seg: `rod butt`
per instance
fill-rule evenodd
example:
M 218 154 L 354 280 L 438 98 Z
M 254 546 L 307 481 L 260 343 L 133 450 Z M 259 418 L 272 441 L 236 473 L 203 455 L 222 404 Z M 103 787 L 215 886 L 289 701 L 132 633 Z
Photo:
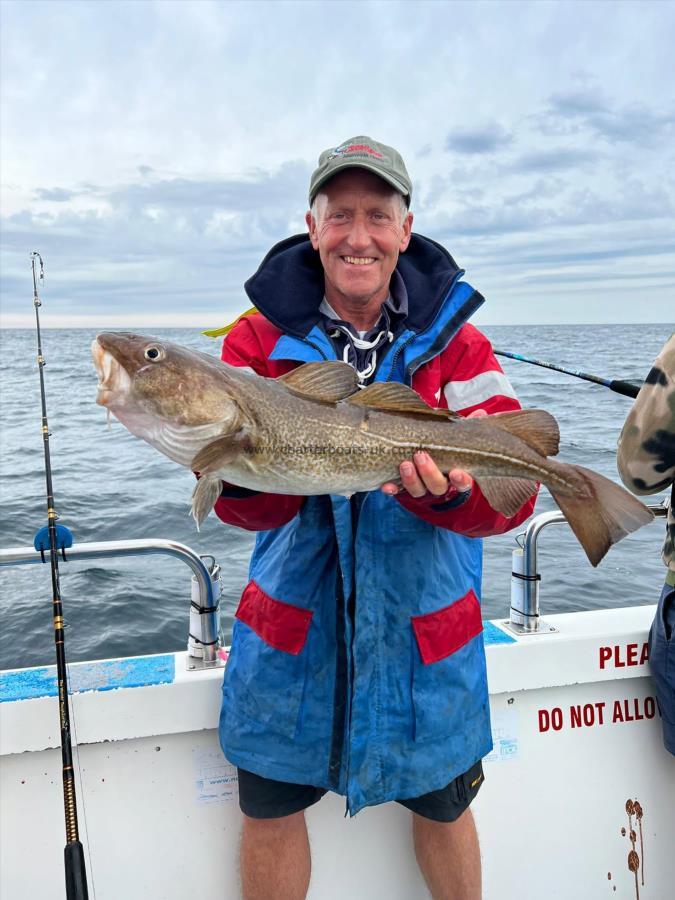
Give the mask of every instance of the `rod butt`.
M 88 900 L 88 893 L 83 846 L 79 840 L 67 843 L 64 850 L 66 889 L 66 900 Z

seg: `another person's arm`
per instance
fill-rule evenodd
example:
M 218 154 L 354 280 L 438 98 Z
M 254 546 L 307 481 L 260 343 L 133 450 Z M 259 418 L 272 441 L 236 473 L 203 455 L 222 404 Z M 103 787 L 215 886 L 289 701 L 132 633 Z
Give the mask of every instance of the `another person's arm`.
M 675 333 L 668 341 L 655 361 L 628 415 L 618 442 L 617 465 L 622 481 L 633 493 L 643 495 L 657 493 L 670 485 L 675 477 Z

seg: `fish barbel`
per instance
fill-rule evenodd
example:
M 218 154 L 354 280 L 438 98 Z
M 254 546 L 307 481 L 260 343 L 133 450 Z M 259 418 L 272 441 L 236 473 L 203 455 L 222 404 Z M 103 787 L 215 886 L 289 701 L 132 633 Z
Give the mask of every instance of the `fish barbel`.
M 162 340 L 124 332 L 105 332 L 93 341 L 92 352 L 99 379 L 97 402 L 106 407 L 132 432 L 178 463 L 201 473 L 193 494 L 192 511 L 198 525 L 209 513 L 221 492 L 222 482 L 265 492 L 303 495 L 346 494 L 377 489 L 385 482 L 399 480 L 399 465 L 419 450 L 427 451 L 441 470 L 464 469 L 474 478 L 490 506 L 506 516 L 514 515 L 542 482 L 547 486 L 594 566 L 600 561 L 612 544 L 653 519 L 652 513 L 626 490 L 595 471 L 549 459 L 558 452 L 559 430 L 555 418 L 543 410 L 532 409 L 466 419 L 450 411 L 430 408 L 409 386 L 390 382 L 375 383 L 359 391 L 354 370 L 343 362 L 307 363 L 276 379 L 262 377 L 249 370 L 228 365 L 208 355 Z

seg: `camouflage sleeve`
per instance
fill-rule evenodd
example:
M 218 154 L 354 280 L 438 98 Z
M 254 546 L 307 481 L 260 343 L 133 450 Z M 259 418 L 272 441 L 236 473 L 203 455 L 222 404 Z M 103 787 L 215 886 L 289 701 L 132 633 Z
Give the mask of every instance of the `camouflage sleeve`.
M 675 478 L 675 334 L 673 334 L 663 348 L 650 371 L 626 420 L 618 442 L 617 464 L 620 475 L 625 485 L 636 494 L 651 494 L 664 490 Z

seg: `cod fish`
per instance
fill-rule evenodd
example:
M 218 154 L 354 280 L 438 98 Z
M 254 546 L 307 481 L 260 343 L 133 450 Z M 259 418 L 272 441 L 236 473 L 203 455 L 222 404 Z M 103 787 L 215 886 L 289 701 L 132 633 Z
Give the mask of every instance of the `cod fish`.
M 491 508 L 512 517 L 542 482 L 548 487 L 594 567 L 612 545 L 652 519 L 651 511 L 623 488 L 591 470 L 550 459 L 558 452 L 559 430 L 555 418 L 545 411 L 534 409 L 470 418 L 427 406 L 415 391 L 399 383 L 375 383 L 359 391 L 353 368 L 339 361 L 308 363 L 277 379 L 262 377 L 246 369 L 230 366 L 208 355 L 166 341 L 130 333 L 105 332 L 93 341 L 92 352 L 99 379 L 97 402 L 108 409 L 133 433 L 179 464 L 201 473 L 192 497 L 192 512 L 199 526 L 219 497 L 222 482 L 266 492 L 303 495 L 342 494 L 373 490 L 390 481 L 400 481 L 398 466 L 418 450 L 427 450 L 441 470 L 464 469 L 475 479 Z

